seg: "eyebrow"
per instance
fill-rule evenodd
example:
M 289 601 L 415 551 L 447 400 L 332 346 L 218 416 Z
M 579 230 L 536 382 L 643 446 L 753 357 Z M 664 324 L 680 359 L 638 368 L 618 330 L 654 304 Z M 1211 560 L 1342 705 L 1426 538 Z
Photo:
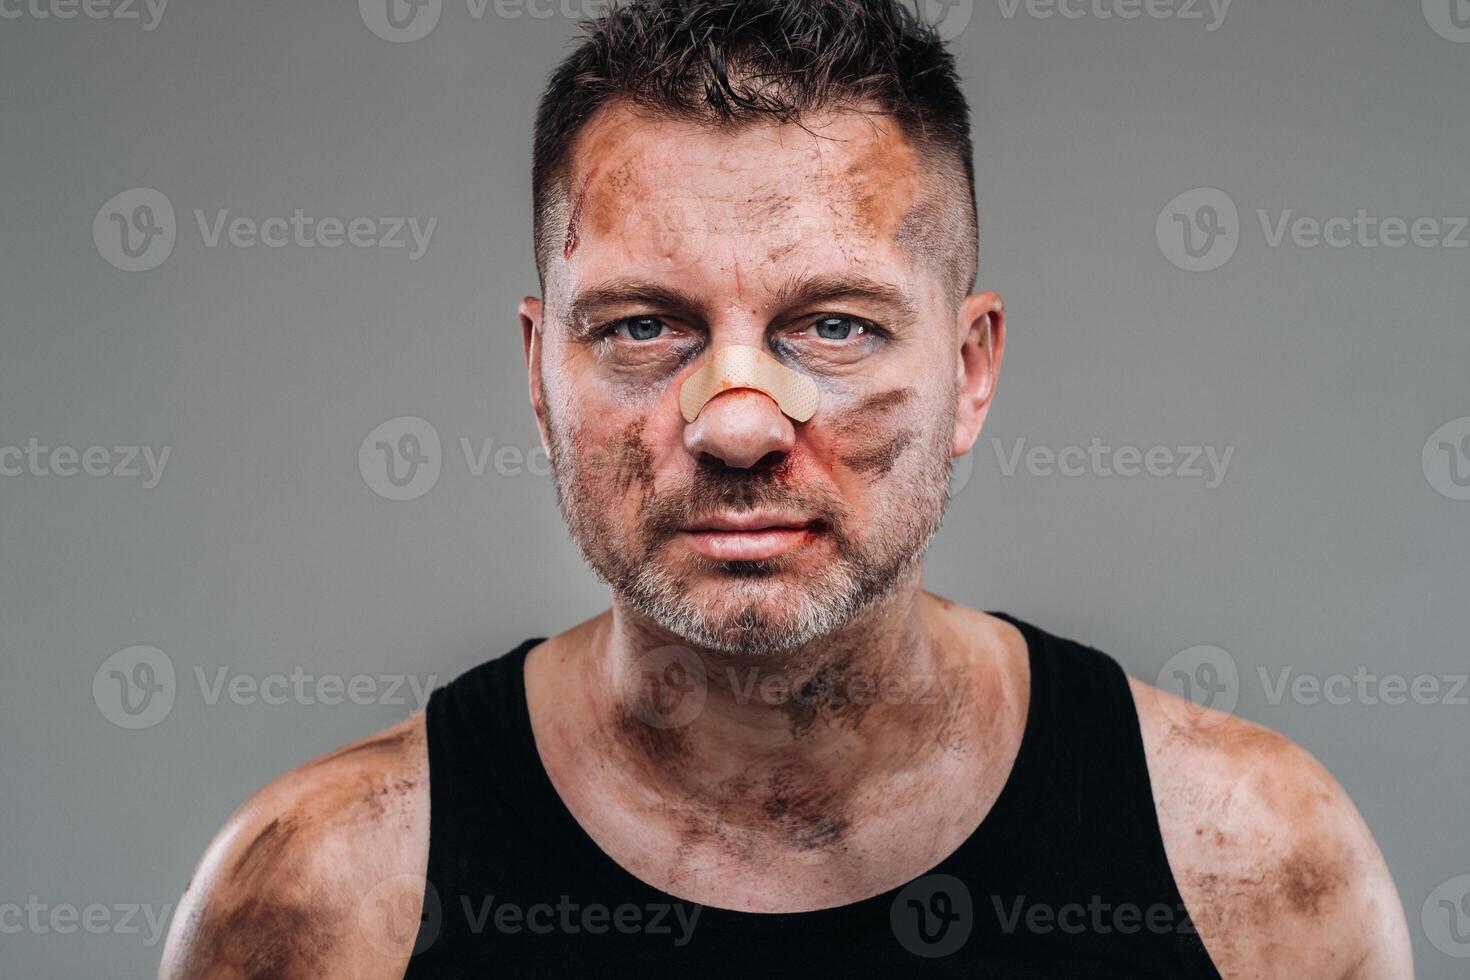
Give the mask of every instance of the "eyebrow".
M 649 281 L 629 278 L 617 278 L 600 283 L 577 293 L 569 304 L 567 320 L 573 330 L 579 332 L 597 325 L 608 311 L 620 307 L 640 305 L 665 309 L 696 310 L 701 306 L 694 298 L 677 289 Z
M 776 290 L 775 303 L 778 308 L 785 309 L 817 305 L 824 302 L 841 299 L 861 299 L 895 310 L 906 322 L 919 319 L 919 311 L 907 293 L 897 287 L 857 273 L 833 273 L 791 277 Z
M 815 306 L 825 302 L 843 299 L 862 299 L 894 310 L 907 322 L 918 320 L 919 312 L 912 299 L 897 287 L 854 272 L 791 276 L 776 289 L 770 304 L 779 310 Z M 573 330 L 579 332 L 597 323 L 614 308 L 638 305 L 668 310 L 697 311 L 705 306 L 700 301 L 676 288 L 641 279 L 617 278 L 600 283 L 577 293 L 570 302 L 567 319 Z

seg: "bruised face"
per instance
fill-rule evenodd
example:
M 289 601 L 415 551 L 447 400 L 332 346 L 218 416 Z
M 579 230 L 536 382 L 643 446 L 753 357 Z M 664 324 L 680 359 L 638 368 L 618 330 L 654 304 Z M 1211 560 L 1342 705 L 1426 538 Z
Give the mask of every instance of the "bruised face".
M 576 543 L 619 600 L 694 646 L 731 653 L 778 654 L 837 629 L 884 596 L 917 562 L 943 515 L 951 455 L 967 451 L 978 430 L 971 368 L 978 345 L 992 358 L 991 319 L 969 298 L 957 304 L 948 255 L 960 200 L 945 196 L 928 163 L 889 118 L 840 111 L 796 125 L 759 124 L 732 131 L 607 106 L 577 138 L 545 277 L 547 296 L 522 303 L 533 402 L 554 469 L 558 497 Z M 797 423 L 763 392 L 732 388 L 713 397 L 690 423 L 677 405 L 680 387 L 719 347 L 755 346 L 817 383 L 821 403 L 812 419 Z

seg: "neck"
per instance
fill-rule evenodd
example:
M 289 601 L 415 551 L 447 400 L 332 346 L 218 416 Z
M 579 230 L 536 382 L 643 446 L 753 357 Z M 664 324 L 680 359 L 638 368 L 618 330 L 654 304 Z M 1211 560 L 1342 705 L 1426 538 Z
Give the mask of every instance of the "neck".
M 716 832 L 766 839 L 793 849 L 810 850 L 837 843 L 866 811 L 923 794 L 925 786 L 953 768 L 956 747 L 971 743 L 967 736 L 996 686 L 992 674 L 978 671 L 961 639 L 943 620 L 941 601 L 921 591 L 917 567 L 884 598 L 838 631 L 776 657 L 745 658 L 691 648 L 629 609 L 617 606 L 599 622 L 593 645 L 599 656 L 592 702 L 610 734 L 606 747 L 625 790 L 635 798 L 678 801 L 697 814 L 690 821 Z

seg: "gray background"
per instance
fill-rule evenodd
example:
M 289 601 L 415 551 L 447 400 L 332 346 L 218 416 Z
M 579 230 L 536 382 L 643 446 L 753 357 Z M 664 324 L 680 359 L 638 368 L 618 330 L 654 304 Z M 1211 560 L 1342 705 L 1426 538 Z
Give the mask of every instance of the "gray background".
M 536 448 L 513 304 L 536 287 L 529 247 L 531 118 L 539 88 L 575 31 L 570 17 L 445 0 L 437 28 L 410 44 L 380 40 L 352 4 L 173 0 L 155 31 L 139 20 L 0 18 L 0 445 L 172 447 L 160 485 L 122 476 L 0 476 L 0 904 L 170 906 L 213 832 L 250 791 L 287 767 L 407 716 L 417 702 L 405 684 L 401 704 L 209 703 L 196 675 L 403 675 L 430 686 L 518 642 L 594 615 L 606 598 L 567 540 L 546 478 L 504 465 L 472 476 L 459 444 Z M 1406 904 L 1420 977 L 1464 976 L 1453 941 L 1433 942 L 1434 892 L 1465 893 L 1469 708 L 1459 705 L 1271 698 L 1258 673 L 1436 676 L 1448 688 L 1466 669 L 1470 501 L 1456 500 L 1420 452 L 1441 424 L 1470 416 L 1470 249 L 1270 246 L 1256 215 L 1446 217 L 1470 215 L 1470 45 L 1439 36 L 1417 2 L 1235 0 L 1217 30 L 1204 18 L 1045 18 L 989 0 L 956 12 L 969 19 L 955 40 L 976 125 L 983 286 L 1006 296 L 1012 332 L 997 403 L 928 564 L 928 587 L 972 605 L 1011 612 L 1114 653 L 1130 672 L 1153 681 L 1176 654 L 1202 644 L 1222 647 L 1237 670 L 1238 712 L 1294 737 L 1334 771 L 1376 833 Z M 306 215 L 438 218 L 427 254 L 412 262 L 404 249 L 204 246 L 192 211 L 264 217 Z M 161 950 L 114 917 L 100 935 L 31 929 L 0 934 L 4 976 L 151 976 Z M 1095 438 L 1108 445 L 1234 448 L 1224 483 L 1208 490 L 1202 478 L 1005 471 L 995 445 L 1087 446 Z M 90 235 L 94 218 L 111 196 L 136 186 L 160 189 L 177 210 L 177 245 L 158 268 L 131 274 L 108 264 Z M 443 440 L 442 475 L 412 501 L 386 500 L 359 470 L 358 447 L 373 428 L 403 415 L 428 419 Z M 1220 188 L 1240 208 L 1236 254 L 1210 273 L 1176 268 L 1154 228 L 1170 198 L 1196 187 Z M 149 728 L 124 730 L 92 681 L 108 656 L 137 644 L 164 650 L 178 678 L 173 709 Z

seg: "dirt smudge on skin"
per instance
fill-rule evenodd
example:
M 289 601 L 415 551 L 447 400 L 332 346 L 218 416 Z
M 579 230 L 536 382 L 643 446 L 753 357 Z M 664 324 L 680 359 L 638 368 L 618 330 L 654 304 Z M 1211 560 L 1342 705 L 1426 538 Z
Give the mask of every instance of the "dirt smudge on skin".
M 287 980 L 320 976 L 334 949 L 337 917 L 324 911 L 328 906 L 323 902 L 298 902 L 248 898 L 221 915 L 206 931 L 206 939 L 192 947 L 180 975 L 190 977 L 214 976 L 222 972 L 249 980 Z
M 628 423 L 609 444 L 608 468 L 612 476 L 611 485 L 617 497 L 627 495 L 636 487 L 641 487 L 645 499 L 651 490 L 654 456 L 643 439 L 644 420 L 640 419 Z
M 872 415 L 881 411 L 890 411 L 911 401 L 917 393 L 916 389 L 906 386 L 906 388 L 891 388 L 868 395 L 863 395 L 856 405 L 843 411 L 834 424 L 833 428 L 845 434 L 872 427 Z
M 841 792 L 823 787 L 814 774 L 798 772 L 795 766 L 788 765 L 774 770 L 764 788 L 760 806 L 765 818 L 775 824 L 779 834 L 790 845 L 800 850 L 813 850 L 832 847 L 841 841 L 851 824 L 849 812 L 850 803 Z
M 1324 902 L 1346 883 L 1342 870 L 1332 862 L 1299 850 L 1293 853 L 1284 861 L 1278 874 L 1280 889 L 1290 907 L 1298 913 L 1316 916 L 1322 914 Z
M 616 710 L 611 725 L 614 736 L 631 750 L 631 757 L 665 775 L 671 770 L 683 765 L 689 755 L 688 732 L 684 727 L 660 727 L 650 723 L 640 716 L 639 709 L 620 705 Z M 647 712 L 655 712 L 650 706 Z
M 263 874 L 275 869 L 276 862 L 299 829 L 299 825 L 293 816 L 272 819 L 260 832 L 247 848 L 232 870 L 230 880 L 245 887 Z
M 844 465 L 853 471 L 870 475 L 876 478 L 884 477 L 890 472 L 903 452 L 912 442 L 916 435 L 912 430 L 899 433 L 875 446 L 856 452 L 844 454 L 839 457 Z
M 853 407 L 844 411 L 832 424 L 834 432 L 846 442 L 838 457 L 839 461 L 853 471 L 871 476 L 876 479 L 884 477 L 892 470 L 900 456 L 917 437 L 917 431 L 913 428 L 896 431 L 885 415 L 912 402 L 917 392 L 912 386 L 890 389 L 865 396 Z
M 795 242 L 791 242 L 783 245 L 775 246 L 769 249 L 767 253 L 767 263 L 772 264 L 777 263 L 797 248 L 799 243 Z
M 810 736 L 819 720 L 831 727 L 840 727 L 857 730 L 873 701 L 855 697 L 853 689 L 861 683 L 861 678 L 855 677 L 846 663 L 823 668 L 797 686 L 780 706 L 788 721 L 793 735 L 799 738 Z

